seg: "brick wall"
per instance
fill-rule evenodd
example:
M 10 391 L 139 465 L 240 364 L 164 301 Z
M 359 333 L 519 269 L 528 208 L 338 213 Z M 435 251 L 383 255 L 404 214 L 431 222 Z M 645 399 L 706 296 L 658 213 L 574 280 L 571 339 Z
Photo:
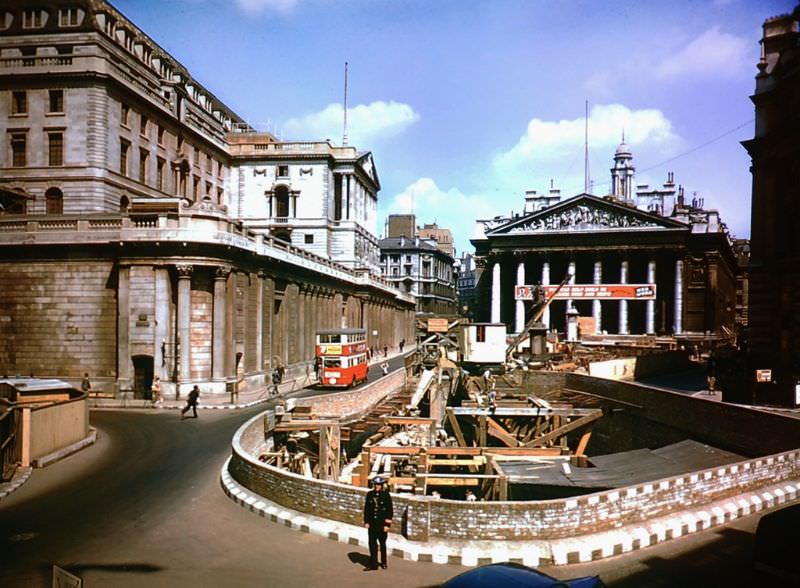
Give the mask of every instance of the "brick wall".
M 398 370 L 388 376 L 384 377 L 369 385 L 356 390 L 349 390 L 341 392 L 303 399 L 298 399 L 293 406 L 311 406 L 313 414 L 321 417 L 330 416 L 343 417 L 352 415 L 374 405 L 388 395 L 404 385 L 405 381 L 405 370 Z
M 487 502 L 471 503 L 395 494 L 395 521 L 409 539 L 421 541 L 437 538 L 472 540 L 544 540 L 565 538 L 587 533 L 611 530 L 630 525 L 638 525 L 676 511 L 694 508 L 786 481 L 800 479 L 800 450 L 791 450 L 773 455 L 620 489 L 573 498 L 543 501 Z M 254 457 L 263 445 L 263 413 L 245 424 L 234 437 L 230 472 L 237 481 L 251 490 L 285 507 L 347 523 L 360 524 L 365 490 L 338 483 L 307 479 L 260 463 Z M 671 400 L 690 412 L 694 409 L 700 414 L 697 424 L 717 410 L 717 421 L 727 418 L 733 409 L 747 412 L 753 429 L 758 431 L 776 426 L 775 416 L 797 432 L 800 422 L 793 419 L 684 396 L 677 400 L 668 395 Z M 570 384 L 595 393 L 608 392 L 607 382 L 584 376 L 575 381 L 572 374 L 543 373 L 536 383 L 542 387 Z M 642 387 L 612 381 L 624 389 L 611 389 L 618 395 L 637 393 L 640 398 L 649 393 Z M 792 438 L 796 444 L 800 436 L 796 434 Z

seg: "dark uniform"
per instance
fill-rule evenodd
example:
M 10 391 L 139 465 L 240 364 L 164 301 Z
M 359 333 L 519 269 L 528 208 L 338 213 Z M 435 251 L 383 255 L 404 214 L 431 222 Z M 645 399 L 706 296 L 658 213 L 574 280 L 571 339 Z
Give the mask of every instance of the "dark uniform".
M 390 494 L 384 487 L 383 479 L 377 476 L 373 481 L 374 488 L 367 493 L 364 509 L 364 523 L 368 530 L 368 534 L 370 554 L 370 569 L 378 568 L 377 557 L 378 545 L 380 545 L 380 566 L 385 569 L 387 565 L 387 550 L 386 543 L 388 531 L 393 517 L 393 507 Z
M 197 406 L 200 392 L 199 388 L 196 384 L 188 395 L 187 399 L 187 403 L 185 407 L 181 410 L 181 419 L 184 415 L 190 408 L 193 412 L 194 418 L 197 418 Z

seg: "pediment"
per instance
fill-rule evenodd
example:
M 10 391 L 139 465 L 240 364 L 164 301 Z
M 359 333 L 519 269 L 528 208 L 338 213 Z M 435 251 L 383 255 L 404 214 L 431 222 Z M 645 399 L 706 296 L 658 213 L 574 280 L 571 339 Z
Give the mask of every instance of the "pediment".
M 358 163 L 364 173 L 373 181 L 376 186 L 380 187 L 380 183 L 371 152 L 368 152 L 359 158 Z
M 514 219 L 487 232 L 487 236 L 495 236 L 516 234 L 613 231 L 686 229 L 686 225 L 677 221 L 589 195 L 583 194 L 543 210 Z

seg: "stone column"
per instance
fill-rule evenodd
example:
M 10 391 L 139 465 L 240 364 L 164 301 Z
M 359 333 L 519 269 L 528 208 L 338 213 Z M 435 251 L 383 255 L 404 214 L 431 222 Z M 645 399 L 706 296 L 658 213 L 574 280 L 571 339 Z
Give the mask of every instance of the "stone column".
M 675 272 L 675 291 L 674 314 L 674 318 L 673 331 L 675 335 L 681 334 L 682 332 L 683 295 L 683 280 L 684 278 L 683 261 L 679 259 L 676 261 Z
M 159 376 L 162 381 L 169 381 L 169 367 L 166 355 L 169 345 L 167 340 L 169 336 L 169 327 L 171 323 L 170 300 L 170 283 L 168 270 L 163 267 L 155 267 L 155 320 L 154 343 L 154 375 Z
M 629 334 L 628 313 L 628 300 L 620 300 L 619 313 L 619 334 Z M 620 267 L 620 283 L 625 285 L 628 281 L 628 270 L 629 262 L 626 260 L 622 260 Z
M 491 297 L 491 309 L 490 322 L 499 324 L 501 315 L 501 303 L 500 299 L 501 285 L 501 269 L 499 260 L 494 263 L 492 270 Z
M 592 302 L 592 311 L 595 322 L 595 334 L 600 334 L 602 331 L 602 304 L 600 299 L 594 299 Z M 594 263 L 593 284 L 598 285 L 602 284 L 602 261 L 597 259 Z
M 235 311 L 237 291 L 237 274 L 231 270 L 227 276 L 226 283 L 224 313 L 225 329 L 223 350 L 224 354 L 224 374 L 225 378 L 228 382 L 232 382 L 236 380 L 236 358 L 235 335 Z
M 190 368 L 191 346 L 191 278 L 193 267 L 189 265 L 176 265 L 178 280 L 178 335 L 179 355 L 178 378 L 179 383 L 189 382 L 191 378 Z M 180 397 L 180 384 L 176 388 L 176 396 Z
M 118 271 L 117 297 L 118 303 L 117 348 L 118 357 L 117 376 L 117 386 L 119 394 L 125 396 L 132 393 L 132 363 L 130 355 L 130 267 L 120 267 Z
M 226 266 L 216 267 L 214 278 L 213 303 L 212 348 L 212 381 L 223 381 L 225 377 L 226 322 L 227 280 L 232 268 Z
M 646 300 L 646 334 L 655 334 L 655 300 Z M 655 284 L 656 280 L 656 264 L 655 260 L 651 260 L 648 262 L 647 273 L 648 284 Z
M 543 262 L 542 271 L 541 282 L 542 286 L 550 285 L 550 265 L 548 261 Z M 544 309 L 541 319 L 541 321 L 548 330 L 550 327 L 550 310 L 549 306 Z
M 576 282 L 576 262 L 573 260 L 568 263 L 568 271 L 570 278 L 568 284 L 573 286 Z M 574 307 L 574 302 L 572 299 L 568 299 L 566 305 L 566 314 Z M 565 317 L 565 321 L 566 321 L 568 317 Z
M 516 300 L 515 307 L 515 333 L 521 333 L 525 327 L 525 315 L 524 300 Z M 518 264 L 517 271 L 517 285 L 521 286 L 525 284 L 525 263 L 523 261 Z
M 255 326 L 256 332 L 255 339 L 256 369 L 260 371 L 263 369 L 263 353 L 264 347 L 263 343 L 264 329 L 264 271 L 258 271 L 256 278 L 256 282 L 257 286 L 255 303 L 256 307 L 256 322 Z

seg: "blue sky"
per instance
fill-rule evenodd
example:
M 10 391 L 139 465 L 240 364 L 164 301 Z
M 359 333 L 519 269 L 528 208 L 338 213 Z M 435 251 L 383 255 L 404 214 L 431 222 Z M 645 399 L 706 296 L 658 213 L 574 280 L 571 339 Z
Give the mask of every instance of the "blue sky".
M 522 210 L 525 189 L 548 190 L 551 182 L 566 197 L 584 191 L 584 100 L 589 100 L 590 169 L 596 195 L 607 194 L 613 154 L 623 132 L 633 152 L 637 183 L 662 184 L 670 170 L 691 199 L 695 192 L 708 208 L 716 208 L 735 236 L 749 237 L 751 180 L 748 155 L 738 142 L 753 137 L 752 95 L 763 20 L 792 10 L 793 0 L 593 1 L 477 0 L 111 0 L 116 7 L 190 70 L 193 76 L 242 117 L 261 130 L 269 130 L 285 140 L 331 140 L 342 143 L 343 63 L 349 62 L 349 144 L 373 152 L 383 188 L 379 196 L 380 234 L 386 214 L 416 212 L 418 224 L 435 221 L 453 231 L 458 251 L 470 250 L 475 220 Z

